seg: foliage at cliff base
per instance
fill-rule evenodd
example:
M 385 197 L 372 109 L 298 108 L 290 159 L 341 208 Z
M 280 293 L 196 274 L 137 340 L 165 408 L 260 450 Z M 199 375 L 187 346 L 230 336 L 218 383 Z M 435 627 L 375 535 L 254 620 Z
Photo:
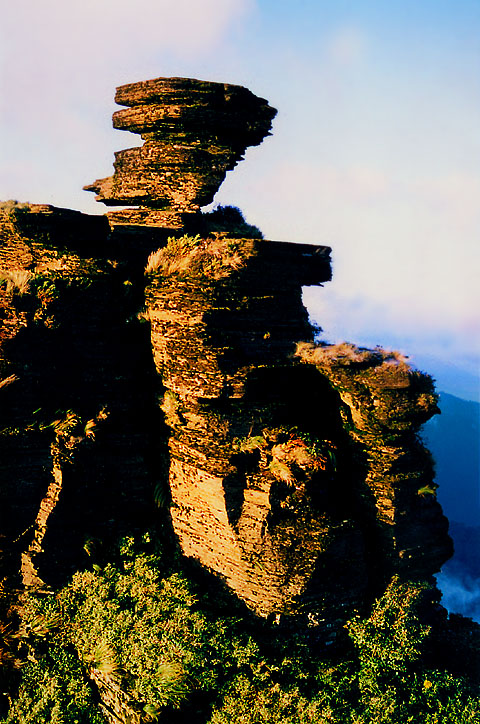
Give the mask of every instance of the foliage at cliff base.
M 348 623 L 344 645 L 332 652 L 314 641 L 312 636 L 252 622 L 231 599 L 192 581 L 172 555 L 167 556 L 147 533 L 140 542 L 125 537 L 107 563 L 95 557 L 89 569 L 75 573 L 71 583 L 56 593 L 30 594 L 25 598 L 17 654 L 22 660 L 19 670 L 12 669 L 10 676 L 18 680 L 18 693 L 1 724 L 98 724 L 105 721 L 98 704 L 94 681 L 103 680 L 122 693 L 139 721 L 165 721 L 174 709 L 184 713 L 185 720 L 217 724 L 305 724 L 309 723 L 404 724 L 411 722 L 472 724 L 480 721 L 480 692 L 478 683 L 461 673 L 449 650 L 438 656 L 438 641 L 448 642 L 421 619 L 422 606 L 430 591 L 427 585 L 394 579 L 367 617 L 356 616 Z M 469 635 L 470 664 L 479 658 L 478 634 L 473 627 Z M 451 673 L 444 664 L 447 659 L 456 673 Z

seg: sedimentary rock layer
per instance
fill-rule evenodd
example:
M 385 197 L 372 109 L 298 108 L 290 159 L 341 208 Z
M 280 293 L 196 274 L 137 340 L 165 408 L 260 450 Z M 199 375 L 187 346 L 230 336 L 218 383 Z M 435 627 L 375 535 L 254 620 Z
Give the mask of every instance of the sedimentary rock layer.
M 136 206 L 140 208 L 108 213 L 112 223 L 132 223 L 179 228 L 183 226 L 183 215 L 197 212 L 200 207 L 210 203 L 228 171 L 239 162 L 248 146 L 258 145 L 269 132 L 276 111 L 263 99 L 259 98 L 246 89 L 238 86 L 179 78 L 161 78 L 123 86 L 117 89 L 116 102 L 129 107 L 113 114 L 113 127 L 140 134 L 145 142 L 142 147 L 129 149 L 115 153 L 114 176 L 98 180 L 84 188 L 97 194 L 97 200 L 111 206 Z
M 258 615 L 301 615 L 327 627 L 334 621 L 341 620 L 362 597 L 366 580 L 362 535 L 347 506 L 341 512 L 330 490 L 332 472 L 328 467 L 328 446 L 320 428 L 301 407 L 309 407 L 308 388 L 310 372 L 294 362 L 295 340 L 313 335 L 301 298 L 301 283 L 320 283 L 330 278 L 329 248 L 224 238 L 196 241 L 196 246 L 180 239 L 158 255 L 157 266 L 149 272 L 150 283 L 146 290 L 146 308 L 152 328 L 152 346 L 157 369 L 167 390 L 162 405 L 172 432 L 170 439 L 170 481 L 173 525 L 183 551 L 216 572 Z
M 157 505 L 170 500 L 171 523 L 182 551 L 221 579 L 256 615 L 315 627 L 319 640 L 332 641 L 354 609 L 366 607 L 394 575 L 428 580 L 451 554 L 446 521 L 436 500 L 431 458 L 417 436 L 420 425 L 437 411 L 432 381 L 395 354 L 343 345 L 317 344 L 302 301 L 302 285 L 320 285 L 331 278 L 329 247 L 264 241 L 235 208 L 220 209 L 209 216 L 200 213 L 249 145 L 259 144 L 270 129 L 275 110 L 243 87 L 178 78 L 159 79 L 119 87 L 115 100 L 126 108 L 114 114 L 114 127 L 141 134 L 145 145 L 116 153 L 115 174 L 86 187 L 108 206 L 136 206 L 97 218 L 45 205 L 7 203 L 0 205 L 0 577 L 13 589 L 61 585 L 94 549 L 100 560 L 103 544 L 151 527 L 162 530 Z M 145 708 L 130 696 L 127 683 L 89 667 L 106 715 L 111 724 L 145 721 Z
M 167 390 L 162 405 L 172 432 L 169 444 L 173 524 L 183 551 L 220 575 L 245 603 L 260 615 L 303 615 L 320 625 L 338 627 L 352 607 L 379 591 L 393 573 L 429 578 L 451 554 L 446 522 L 435 499 L 431 461 L 415 432 L 435 411 L 436 400 L 430 378 L 410 369 L 407 364 L 380 351 L 350 353 L 359 360 L 330 357 L 324 349 L 305 342 L 301 358 L 293 356 L 296 340 L 314 336 L 301 301 L 301 284 L 321 283 L 329 278 L 328 249 L 260 241 L 184 239 L 170 242 L 150 263 L 146 300 L 156 367 Z
M 394 573 L 413 578 L 426 578 L 438 571 L 454 551 L 448 533 L 448 523 L 436 498 L 432 457 L 418 435 L 420 426 L 438 412 L 437 398 L 432 380 L 428 375 L 411 367 L 402 355 L 381 350 L 359 349 L 352 345 L 313 345 L 299 344 L 298 357 L 308 364 L 314 364 L 338 395 L 344 428 L 352 443 L 358 471 L 363 471 L 359 484 L 359 495 L 366 512 L 371 505 L 375 512 L 375 522 L 366 534 L 377 555 L 371 557 L 381 581 Z

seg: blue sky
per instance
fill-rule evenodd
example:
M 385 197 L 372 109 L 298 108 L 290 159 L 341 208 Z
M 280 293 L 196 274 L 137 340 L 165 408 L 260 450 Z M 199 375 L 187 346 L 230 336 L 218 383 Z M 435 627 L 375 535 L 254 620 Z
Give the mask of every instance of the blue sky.
M 322 1 L 222 0 L 84 0 L 79 4 L 56 0 L 18 0 L 3 9 L 0 33 L 1 105 L 0 128 L 0 197 L 51 203 L 100 214 L 104 209 L 81 186 L 112 172 L 113 151 L 137 144 L 137 137 L 111 129 L 115 85 L 160 76 L 180 75 L 243 84 L 279 109 L 272 136 L 259 147 L 248 150 L 244 162 L 229 174 L 215 201 L 241 206 L 249 221 L 260 226 L 267 238 L 328 244 L 333 247 L 334 281 L 322 289 L 306 289 L 305 300 L 312 316 L 323 326 L 326 339 L 392 346 L 411 354 L 414 363 L 434 374 L 441 389 L 472 399 L 479 399 L 480 322 L 479 260 L 480 194 L 480 3 L 463 0 Z

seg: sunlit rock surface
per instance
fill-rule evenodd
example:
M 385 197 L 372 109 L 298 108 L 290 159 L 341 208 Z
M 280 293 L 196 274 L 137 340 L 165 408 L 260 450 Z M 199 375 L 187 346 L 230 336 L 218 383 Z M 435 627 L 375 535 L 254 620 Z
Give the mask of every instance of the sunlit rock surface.
M 113 124 L 115 128 L 140 134 L 144 142 L 143 147 L 124 150 L 115 154 L 114 176 L 96 181 L 85 188 L 97 194 L 97 200 L 111 206 L 133 206 L 137 208 L 108 213 L 111 223 L 131 223 L 181 228 L 185 222 L 184 216 L 195 212 L 212 201 L 228 170 L 233 169 L 242 158 L 247 147 L 259 144 L 269 132 L 276 112 L 266 101 L 240 86 L 181 78 L 159 78 L 154 80 L 124 85 L 117 89 L 115 100 L 120 105 L 128 107 L 113 114 Z

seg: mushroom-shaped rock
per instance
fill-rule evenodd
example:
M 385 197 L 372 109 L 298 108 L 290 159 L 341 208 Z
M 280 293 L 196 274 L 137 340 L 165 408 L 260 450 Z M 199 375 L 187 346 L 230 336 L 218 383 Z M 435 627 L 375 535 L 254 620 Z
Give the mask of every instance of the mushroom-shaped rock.
M 276 112 L 266 101 L 240 86 L 182 78 L 160 78 L 126 85 L 118 87 L 115 98 L 117 103 L 126 107 L 113 114 L 113 127 L 141 134 L 144 145 L 115 153 L 114 176 L 98 180 L 84 189 L 97 193 L 96 199 L 110 206 L 133 206 L 137 208 L 111 212 L 107 215 L 113 223 L 143 224 L 179 228 L 183 226 L 183 215 L 195 212 L 212 201 L 228 170 L 232 170 L 242 158 L 247 146 L 260 144 L 269 131 Z

